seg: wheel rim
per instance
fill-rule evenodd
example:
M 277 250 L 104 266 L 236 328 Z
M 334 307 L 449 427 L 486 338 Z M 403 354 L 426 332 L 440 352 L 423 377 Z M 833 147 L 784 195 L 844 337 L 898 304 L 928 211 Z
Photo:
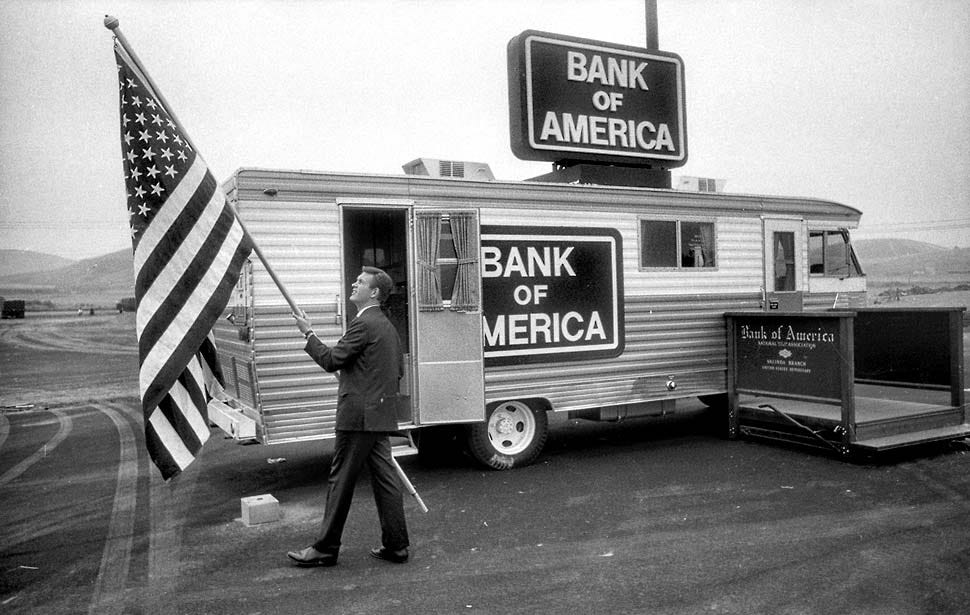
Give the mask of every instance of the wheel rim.
M 488 422 L 488 438 L 493 448 L 501 454 L 512 455 L 520 453 L 529 447 L 533 441 L 536 431 L 536 420 L 530 408 L 521 402 L 507 402 L 497 407 L 490 416 Z

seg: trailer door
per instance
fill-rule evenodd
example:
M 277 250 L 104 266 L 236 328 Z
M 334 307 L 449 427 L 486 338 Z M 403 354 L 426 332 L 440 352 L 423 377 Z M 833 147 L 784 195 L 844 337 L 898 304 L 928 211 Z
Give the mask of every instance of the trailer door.
M 482 328 L 480 260 L 480 232 L 478 210 L 465 209 L 452 211 L 418 211 L 413 213 L 413 273 L 415 334 L 412 346 L 416 354 L 415 369 L 416 423 L 420 425 L 484 421 L 483 332 Z
M 804 266 L 806 244 L 803 235 L 803 225 L 801 219 L 771 218 L 763 218 L 763 227 L 765 310 L 799 311 L 802 309 L 804 284 L 802 271 Z
M 388 273 L 394 282 L 394 289 L 383 306 L 384 312 L 398 333 L 404 354 L 405 372 L 400 388 L 406 402 L 398 406 L 398 424 L 403 427 L 414 423 L 414 400 L 409 394 L 413 380 L 413 347 L 412 322 L 409 313 L 409 300 L 412 281 L 409 265 L 411 240 L 409 220 L 411 201 L 384 199 L 383 200 L 349 199 L 338 200 L 340 211 L 340 237 L 342 246 L 341 293 L 337 297 L 337 312 L 345 330 L 347 325 L 346 321 L 356 315 L 356 309 L 349 299 L 349 288 L 364 266 L 378 267 Z

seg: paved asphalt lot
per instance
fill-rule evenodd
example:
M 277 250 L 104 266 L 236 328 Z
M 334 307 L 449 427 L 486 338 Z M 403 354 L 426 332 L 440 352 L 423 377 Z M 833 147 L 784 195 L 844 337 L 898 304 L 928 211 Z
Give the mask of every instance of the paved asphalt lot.
M 375 508 L 367 484 L 359 486 L 337 568 L 301 569 L 291 566 L 284 553 L 310 543 L 323 506 L 323 479 L 331 451 L 327 442 L 269 446 L 237 444 L 214 432 L 200 459 L 176 481 L 163 485 L 144 451 L 137 397 L 113 394 L 129 358 L 108 348 L 42 349 L 0 338 L 0 400 L 35 389 L 59 401 L 0 412 L 0 613 L 338 613 L 583 613 L 890 614 L 970 612 L 970 450 L 965 441 L 867 464 L 852 464 L 810 452 L 749 441 L 725 441 L 710 432 L 697 406 L 686 406 L 682 416 L 607 424 L 565 421 L 554 424 L 546 452 L 536 465 L 507 472 L 482 471 L 463 458 L 433 467 L 409 457 L 401 461 L 431 511 L 424 515 L 410 499 L 406 504 L 413 545 L 409 564 L 391 565 L 366 556 L 379 537 Z M 270 493 L 281 502 L 282 521 L 248 528 L 240 520 L 240 497 Z M 73 403 L 56 382 L 79 372 L 95 383 L 101 370 L 111 396 L 84 389 Z M 61 369 L 37 370 L 35 358 L 60 364 Z

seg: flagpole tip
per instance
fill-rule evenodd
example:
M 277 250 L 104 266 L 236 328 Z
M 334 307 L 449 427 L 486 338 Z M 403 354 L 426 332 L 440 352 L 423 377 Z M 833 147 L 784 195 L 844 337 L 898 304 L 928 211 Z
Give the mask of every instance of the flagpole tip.
M 109 15 L 105 15 L 104 22 L 104 26 L 108 29 L 114 31 L 119 25 L 119 20 L 115 17 Z

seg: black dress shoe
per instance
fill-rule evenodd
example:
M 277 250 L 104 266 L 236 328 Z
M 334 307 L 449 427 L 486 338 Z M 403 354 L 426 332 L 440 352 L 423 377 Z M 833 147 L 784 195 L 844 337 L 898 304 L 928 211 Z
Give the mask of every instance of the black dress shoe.
M 327 567 L 337 565 L 337 554 L 331 553 L 324 553 L 317 550 L 311 546 L 299 551 L 292 551 L 287 553 L 288 557 L 295 562 L 297 566 L 306 567 Z
M 399 550 L 390 550 L 383 547 L 371 549 L 370 554 L 374 558 L 395 563 L 403 563 L 407 562 L 409 556 L 408 549 L 404 548 Z

